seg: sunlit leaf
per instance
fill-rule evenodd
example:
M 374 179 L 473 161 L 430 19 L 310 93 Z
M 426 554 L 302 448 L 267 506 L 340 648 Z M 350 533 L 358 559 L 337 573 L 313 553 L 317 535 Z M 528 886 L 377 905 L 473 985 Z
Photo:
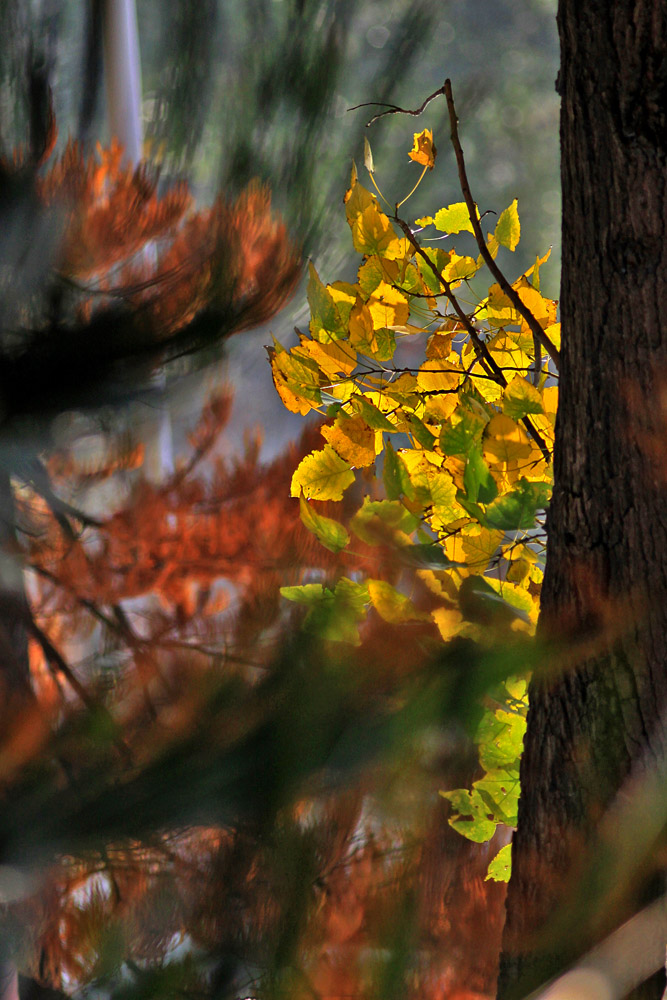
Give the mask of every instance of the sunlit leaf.
M 340 457 L 328 443 L 321 451 L 314 452 L 304 458 L 296 469 L 291 481 L 291 495 L 298 497 L 303 493 L 306 498 L 322 500 L 340 500 L 346 488 L 354 482 L 354 473 L 344 459 Z
M 490 861 L 485 879 L 486 881 L 491 880 L 498 882 L 509 882 L 511 877 L 512 865 L 511 843 L 501 848 L 494 858 Z
M 414 161 L 433 170 L 437 151 L 433 143 L 433 134 L 431 129 L 426 129 L 419 133 L 415 133 L 413 139 L 413 146 L 408 155 Z
M 521 376 L 517 375 L 509 383 L 503 394 L 503 412 L 516 422 L 528 414 L 539 414 L 543 412 L 541 395 L 538 389 Z
M 354 218 L 352 225 L 353 244 L 357 252 L 367 255 L 379 255 L 389 259 L 396 259 L 403 255 L 402 245 L 396 234 L 388 217 L 381 212 L 375 200 Z
M 374 329 L 387 328 L 407 323 L 409 315 L 409 306 L 406 296 L 386 282 L 382 281 L 372 292 L 367 302 Z
M 375 459 L 375 436 L 373 431 L 361 416 L 347 416 L 341 412 L 332 426 L 325 425 L 320 429 L 323 436 L 348 465 L 359 468 L 371 465 Z
M 439 231 L 451 234 L 456 234 L 464 231 L 474 233 L 467 206 L 464 202 L 452 204 L 445 208 L 440 209 L 434 216 L 434 222 L 436 227 Z
M 514 251 L 519 242 L 520 236 L 520 225 L 517 207 L 517 201 L 515 198 L 511 205 L 501 213 L 496 226 L 494 235 L 499 244 L 506 247 L 512 251 Z
M 489 456 L 493 461 L 509 463 L 515 460 L 528 457 L 532 451 L 532 446 L 525 430 L 515 421 L 503 414 L 498 414 L 489 421 L 484 433 L 483 450 L 485 456 Z
M 365 135 L 364 140 L 364 164 L 369 173 L 373 174 L 374 170 L 374 166 L 372 153 L 371 149 L 370 144 L 367 137 Z

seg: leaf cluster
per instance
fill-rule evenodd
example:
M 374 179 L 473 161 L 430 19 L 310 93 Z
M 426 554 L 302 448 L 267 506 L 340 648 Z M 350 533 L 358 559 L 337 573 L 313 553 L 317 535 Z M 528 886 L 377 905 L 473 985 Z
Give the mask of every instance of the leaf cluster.
M 499 251 L 514 251 L 521 235 L 516 199 L 500 214 L 492 231 L 481 237 L 483 219 L 470 195 L 463 165 L 460 177 L 464 201 L 452 203 L 410 225 L 395 212 L 382 210 L 369 146 L 365 162 L 378 195 L 361 185 L 354 168 L 344 206 L 355 251 L 362 256 L 355 281 L 324 284 L 311 263 L 308 288 L 311 322 L 291 350 L 276 341 L 269 352 L 274 383 L 285 406 L 296 414 L 320 413 L 324 445 L 307 455 L 294 471 L 290 491 L 299 502 L 303 524 L 330 550 L 353 553 L 359 544 L 390 548 L 401 570 L 392 582 L 341 578 L 333 589 L 314 582 L 282 589 L 284 598 L 309 606 L 305 626 L 329 638 L 358 643 L 360 625 L 370 610 L 386 622 L 428 621 L 445 643 L 460 635 L 486 645 L 517 632 L 532 634 L 537 619 L 544 560 L 544 514 L 551 492 L 551 459 L 558 392 L 552 358 L 558 358 L 557 304 L 540 291 L 540 270 L 549 253 L 510 283 L 495 264 Z M 480 761 L 486 773 L 471 792 L 453 792 L 454 827 L 475 840 L 488 840 L 498 823 L 514 825 L 518 792 L 519 723 L 514 724 L 512 761 L 496 765 L 497 727 L 508 723 L 492 711 L 480 729 Z M 415 135 L 411 158 L 431 169 L 436 155 L 430 131 Z M 320 513 L 319 504 L 328 500 L 330 509 L 352 494 L 357 509 L 343 520 Z M 450 237 L 473 233 L 478 253 L 456 252 Z M 478 294 L 485 270 L 492 270 L 485 294 Z M 517 717 L 523 725 L 526 703 L 521 698 Z

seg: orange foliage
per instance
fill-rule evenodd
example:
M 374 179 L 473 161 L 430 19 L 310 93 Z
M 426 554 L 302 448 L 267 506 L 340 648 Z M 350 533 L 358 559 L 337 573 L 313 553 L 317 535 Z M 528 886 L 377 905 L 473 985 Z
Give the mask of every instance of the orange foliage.
M 88 282 L 80 290 L 122 299 L 158 337 L 169 336 L 186 326 L 205 308 L 232 311 L 235 331 L 261 323 L 281 308 L 292 294 L 300 275 L 300 256 L 283 223 L 272 213 L 270 191 L 255 181 L 231 204 L 220 196 L 211 208 L 196 212 L 186 183 L 175 183 L 162 194 L 158 193 L 158 174 L 145 162 L 134 168 L 123 164 L 121 147 L 115 140 L 107 151 L 98 145 L 97 153 L 86 158 L 79 143 L 70 142 L 62 156 L 37 183 L 37 192 L 46 205 L 61 207 L 66 213 L 58 267 L 61 276 L 77 283 Z
M 221 653 L 222 670 L 247 672 L 249 662 L 266 670 L 284 631 L 285 607 L 278 595 L 279 585 L 311 573 L 348 573 L 373 558 L 373 573 L 395 576 L 396 568 L 379 547 L 356 546 L 354 556 L 329 554 L 300 523 L 298 502 L 289 497 L 289 480 L 298 458 L 297 449 L 263 467 L 256 442 L 234 463 L 215 455 L 215 442 L 229 415 L 229 397 L 225 393 L 209 401 L 191 437 L 192 458 L 159 487 L 137 480 L 128 503 L 99 526 L 88 526 L 74 538 L 65 535 L 46 505 L 25 493 L 20 499 L 23 520 L 30 524 L 29 559 L 40 581 L 33 611 L 40 625 L 61 650 L 101 627 L 125 648 L 123 672 L 110 694 L 87 681 L 93 698 L 106 698 L 138 766 L 163 743 L 191 731 L 202 715 L 211 654 Z M 317 866 L 303 901 L 305 914 L 297 958 L 309 982 L 323 1000 L 371 996 L 378 956 L 386 946 L 406 895 L 413 895 L 418 932 L 411 948 L 420 960 L 406 972 L 409 997 L 448 1000 L 464 989 L 490 990 L 498 951 L 504 887 L 482 881 L 488 859 L 482 849 L 461 840 L 447 825 L 443 801 L 405 823 L 374 820 L 371 788 L 362 784 L 341 794 L 301 801 L 290 822 L 317 842 Z M 269 942 L 280 939 L 291 897 L 275 853 L 250 827 L 237 830 L 198 829 L 157 838 L 151 843 L 108 846 L 106 857 L 64 860 L 28 914 L 44 974 L 53 985 L 90 978 L 109 926 L 121 927 L 126 949 L 136 961 L 157 960 L 178 933 L 217 953 L 242 954 L 260 970 L 271 963 Z M 420 669 L 415 636 L 379 621 L 370 623 L 358 656 L 370 690 L 391 692 L 402 676 Z M 51 661 L 46 676 L 57 676 L 58 687 L 42 686 L 45 705 L 69 684 Z M 298 448 L 300 455 L 308 452 L 319 430 L 312 427 Z M 56 488 L 58 467 L 70 477 L 73 467 L 61 458 L 51 464 Z M 425 787 L 440 788 L 442 777 L 433 774 Z

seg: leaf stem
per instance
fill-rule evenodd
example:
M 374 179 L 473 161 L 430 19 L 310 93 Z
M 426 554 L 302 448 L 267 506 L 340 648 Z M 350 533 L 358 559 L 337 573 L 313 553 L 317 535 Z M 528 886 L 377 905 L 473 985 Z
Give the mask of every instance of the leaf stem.
M 428 168 L 428 165 L 425 165 L 421 174 L 416 183 L 410 192 L 403 200 L 396 204 L 395 209 L 396 214 L 398 213 L 398 209 L 412 196 L 418 187 L 422 180 Z

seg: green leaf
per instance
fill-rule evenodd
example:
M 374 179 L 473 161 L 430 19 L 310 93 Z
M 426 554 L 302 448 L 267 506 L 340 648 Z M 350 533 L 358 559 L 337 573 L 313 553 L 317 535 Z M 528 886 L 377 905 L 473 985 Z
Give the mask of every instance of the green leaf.
M 365 496 L 362 508 L 356 512 L 350 523 L 351 530 L 363 541 L 371 545 L 380 544 L 393 537 L 395 532 L 399 531 L 409 535 L 413 532 L 419 523 L 419 519 L 413 515 L 397 500 L 389 500 L 373 501 Z M 401 546 L 400 553 L 405 550 Z
M 312 532 L 325 547 L 334 553 L 344 549 L 349 542 L 350 537 L 344 526 L 336 520 L 317 513 L 306 501 L 302 495 L 300 499 L 300 514 L 302 522 L 307 529 Z
M 368 426 L 375 430 L 390 432 L 395 433 L 397 429 L 385 416 L 376 405 L 371 402 L 362 395 L 352 397 L 350 404 L 364 420 Z
M 467 499 L 474 503 L 490 503 L 497 497 L 498 487 L 490 471 L 483 458 L 481 448 L 478 444 L 472 447 L 468 453 L 463 479 Z
M 499 768 L 491 770 L 481 779 L 473 783 L 473 790 L 478 792 L 489 814 L 493 816 L 496 822 L 501 822 L 509 826 L 516 826 L 518 817 L 518 805 L 520 788 L 518 767 L 512 768 Z
M 383 470 L 383 483 L 389 500 L 397 500 L 402 494 L 411 499 L 415 499 L 415 491 L 411 481 L 409 473 L 401 457 L 394 449 L 390 440 L 387 440 L 384 453 Z
M 441 545 L 435 542 L 402 546 L 397 550 L 397 554 L 402 562 L 423 569 L 441 570 L 467 564 L 449 559 Z
M 534 526 L 537 511 L 546 508 L 550 492 L 550 484 L 542 482 L 534 482 L 520 479 L 517 488 L 509 494 L 499 497 L 485 509 L 485 517 L 488 526 L 506 531 L 521 530 L 529 529 Z
M 331 294 L 321 281 L 311 261 L 309 265 L 309 280 L 307 290 L 307 296 L 311 312 L 310 331 L 312 336 L 317 340 L 341 339 L 347 334 L 347 326 Z
M 414 414 L 406 414 L 407 421 L 411 433 L 417 442 L 424 448 L 431 451 L 436 445 L 436 438 L 419 417 Z
M 503 396 L 503 412 L 517 422 L 529 414 L 543 414 L 542 398 L 539 390 L 520 375 L 516 375 L 505 389 Z
M 509 882 L 512 868 L 511 861 L 511 850 L 512 846 L 511 843 L 504 846 L 496 855 L 489 864 L 485 880 L 493 880 L 499 882 Z
M 423 249 L 426 256 L 434 265 L 435 271 L 424 259 L 420 254 L 417 260 L 417 264 L 418 270 L 427 289 L 430 292 L 435 296 L 443 294 L 443 286 L 436 274 L 443 274 L 450 259 L 450 253 L 439 248 L 424 247 Z
M 280 588 L 280 595 L 289 600 L 295 602 L 313 606 L 321 602 L 327 594 L 333 593 L 325 589 L 322 584 L 316 583 L 298 586 L 285 586 Z
M 305 498 L 324 500 L 340 500 L 346 488 L 354 482 L 355 477 L 347 462 L 338 455 L 328 443 L 322 450 L 313 452 L 305 457 L 298 466 L 292 478 L 290 495 L 299 497 L 302 493 Z
M 483 433 L 487 420 L 482 416 L 461 405 L 456 412 L 457 420 L 452 419 L 443 426 L 440 437 L 440 446 L 445 455 L 458 456 L 466 458 L 473 447 L 481 443 Z
M 511 205 L 501 213 L 496 226 L 494 236 L 499 244 L 506 247 L 512 251 L 514 251 L 519 242 L 520 236 L 520 225 L 517 207 L 517 201 L 515 198 Z
M 498 768 L 517 767 L 522 753 L 526 724 L 526 715 L 516 711 L 510 712 L 498 709 L 493 712 L 489 710 L 485 712 L 475 735 L 475 741 L 479 746 L 479 754 L 480 764 L 488 771 Z
M 456 234 L 463 231 L 474 233 L 466 203 L 462 202 L 452 204 L 445 208 L 441 209 L 435 214 L 434 219 L 435 226 L 439 231 L 451 234 Z
M 440 791 L 440 795 L 451 802 L 454 814 L 448 821 L 450 826 L 469 840 L 479 843 L 487 842 L 494 835 L 497 823 L 486 815 L 485 807 L 482 798 L 476 790 L 470 791 L 463 789 L 459 789 L 452 791 Z

